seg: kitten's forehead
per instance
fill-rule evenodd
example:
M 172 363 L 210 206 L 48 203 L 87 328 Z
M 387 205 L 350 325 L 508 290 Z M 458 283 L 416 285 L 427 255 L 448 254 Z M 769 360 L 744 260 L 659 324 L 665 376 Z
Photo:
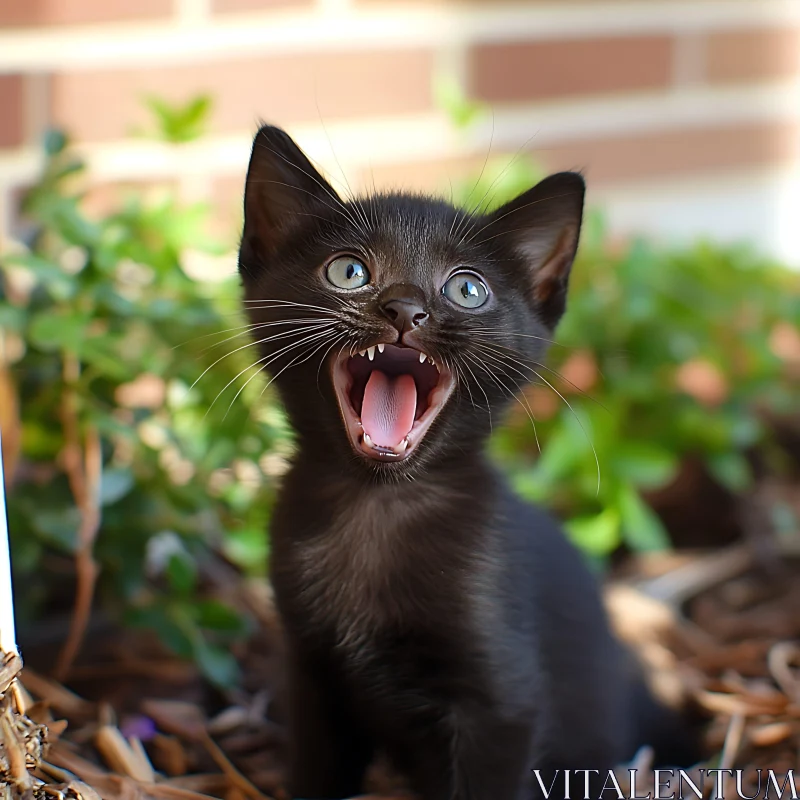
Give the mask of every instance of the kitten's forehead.
M 381 195 L 359 201 L 369 224 L 364 226 L 365 238 L 383 278 L 407 278 L 414 274 L 421 280 L 431 279 L 454 265 L 458 260 L 458 243 L 462 233 L 458 221 L 463 218 L 454 208 L 445 202 L 428 198 L 405 195 Z

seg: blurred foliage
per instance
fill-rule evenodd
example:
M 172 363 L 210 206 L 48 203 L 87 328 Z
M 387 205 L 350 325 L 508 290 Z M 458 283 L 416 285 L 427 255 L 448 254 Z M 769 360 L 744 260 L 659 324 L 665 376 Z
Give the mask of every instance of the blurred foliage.
M 175 144 L 183 143 L 197 139 L 206 132 L 208 119 L 212 106 L 212 98 L 207 95 L 201 95 L 191 99 L 184 104 L 171 104 L 156 96 L 145 97 L 145 103 L 153 115 L 155 121 L 153 136 L 158 139 Z
M 660 245 L 641 239 L 614 243 L 607 234 L 600 211 L 587 210 L 579 254 L 572 271 L 567 313 L 559 326 L 545 365 L 538 369 L 540 380 L 515 404 L 509 425 L 494 436 L 493 452 L 510 473 L 515 486 L 525 497 L 550 507 L 563 518 L 574 541 L 591 556 L 603 557 L 624 544 L 636 551 L 668 548 L 668 533 L 644 497 L 670 484 L 686 457 L 699 458 L 717 482 L 735 494 L 749 489 L 753 480 L 748 454 L 757 449 L 779 469 L 767 416 L 797 414 L 800 407 L 800 275 L 765 258 L 746 245 L 724 246 L 702 241 L 687 249 Z M 545 175 L 530 157 L 517 155 L 513 159 L 488 157 L 480 174 L 455 186 L 455 201 L 466 207 L 491 210 L 515 197 Z M 464 113 L 451 116 L 455 122 L 476 120 L 476 109 L 470 103 Z
M 454 75 L 444 72 L 437 75 L 433 86 L 433 94 L 437 105 L 447 116 L 452 125 L 459 129 L 465 129 L 485 115 L 486 107 L 482 103 L 468 98 L 464 93 L 460 82 Z
M 47 162 L 42 177 L 24 199 L 24 214 L 32 229 L 28 247 L 3 257 L 0 266 L 0 377 L 17 398 L 5 404 L 4 438 L 10 452 L 14 439 L 20 440 L 21 459 L 7 458 L 10 479 L 9 512 L 20 626 L 50 610 L 63 613 L 73 601 L 63 578 L 80 546 L 79 533 L 88 505 L 101 509 L 102 520 L 93 555 L 101 567 L 100 606 L 135 623 L 154 628 L 175 651 L 195 658 L 210 679 L 222 684 L 236 679 L 236 663 L 227 646 L 250 625 L 215 597 L 214 576 L 220 573 L 220 551 L 246 571 L 262 571 L 266 562 L 265 538 L 274 471 L 289 447 L 288 432 L 276 405 L 257 401 L 263 385 L 253 380 L 232 403 L 252 359 L 241 328 L 238 281 L 234 278 L 207 285 L 189 277 L 183 266 L 193 258 L 213 259 L 222 248 L 208 239 L 209 207 L 181 203 L 170 190 L 138 189 L 91 216 L 92 198 L 81 191 L 83 165 L 72 158 L 63 135 L 52 133 L 47 138 Z M 164 133 L 173 142 L 188 141 L 203 120 L 196 103 L 159 116 Z M 99 440 L 102 465 L 93 485 L 91 443 Z M 77 463 L 68 462 L 70 448 L 81 453 Z M 86 497 L 78 497 L 80 482 L 87 484 Z

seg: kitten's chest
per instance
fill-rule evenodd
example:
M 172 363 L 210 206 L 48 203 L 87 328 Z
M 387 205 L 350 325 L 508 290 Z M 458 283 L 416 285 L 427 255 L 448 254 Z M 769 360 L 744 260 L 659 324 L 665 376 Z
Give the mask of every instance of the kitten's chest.
M 457 531 L 438 514 L 428 513 L 424 503 L 418 503 L 412 508 L 401 502 L 377 498 L 358 498 L 350 505 L 317 522 L 316 528 L 293 547 L 285 565 L 291 576 L 288 601 L 301 631 L 313 637 L 321 632 L 332 636 L 340 648 L 357 648 L 378 637 L 424 629 L 433 619 L 454 621 L 464 610 L 465 587 L 469 582 L 470 558 L 453 543 L 458 541 Z
M 402 531 L 388 520 L 381 525 L 374 520 L 362 520 L 355 517 L 337 519 L 318 537 L 299 548 L 296 556 L 300 582 L 299 600 L 304 608 L 309 622 L 335 631 L 335 639 L 340 646 L 356 645 L 386 629 L 410 624 L 416 616 L 423 595 L 430 595 L 429 587 L 410 568 L 408 554 L 401 545 Z

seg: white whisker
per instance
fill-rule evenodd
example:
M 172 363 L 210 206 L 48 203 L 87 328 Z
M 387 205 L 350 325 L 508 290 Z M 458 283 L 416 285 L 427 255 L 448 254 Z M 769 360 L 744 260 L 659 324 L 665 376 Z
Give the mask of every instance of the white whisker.
M 323 330 L 314 333 L 296 342 L 293 342 L 281 348 L 277 351 L 261 358 L 243 369 L 223 387 L 212 402 L 206 412 L 205 416 L 207 416 L 221 395 L 237 380 L 246 372 L 259 364 L 264 364 L 254 375 L 249 378 L 236 394 L 234 401 L 238 397 L 241 392 L 258 373 L 276 360 L 282 354 L 311 341 L 315 341 L 326 336 L 327 331 Z
M 189 388 L 190 392 L 197 384 L 208 372 L 210 370 L 224 359 L 242 350 L 257 344 L 263 343 L 270 340 L 269 337 L 260 341 L 251 341 L 233 350 L 226 353 L 215 361 L 204 370 L 192 384 Z M 320 327 L 324 327 L 332 325 L 332 323 L 319 323 Z M 302 333 L 299 331 L 286 332 L 290 335 L 293 333 Z M 275 338 L 279 338 L 284 334 L 278 334 Z M 302 332 L 303 334 L 309 329 L 305 328 Z
M 494 343 L 497 344 L 494 338 L 495 334 L 514 336 L 524 338 L 528 338 L 544 342 L 553 345 L 561 347 L 568 347 L 567 345 L 563 345 L 553 340 L 543 337 L 531 334 L 519 333 L 499 328 L 483 328 L 479 330 L 471 330 L 469 334 L 485 338 L 491 338 Z
M 493 433 L 493 423 L 491 411 L 491 404 L 487 394 L 482 385 L 466 361 L 464 361 L 463 365 L 469 372 L 478 387 L 485 397 L 487 405 L 487 412 L 489 416 L 490 430 Z M 467 357 L 469 358 L 469 354 L 467 353 Z
M 486 213 L 486 207 L 488 207 L 488 202 L 485 207 L 484 204 L 490 192 L 495 186 L 504 176 L 517 160 L 525 147 L 534 139 L 537 134 L 533 134 L 518 148 L 514 155 L 489 186 L 481 200 L 475 208 L 475 212 Z M 463 244 L 463 236 L 459 243 Z M 480 211 L 482 206 L 484 206 L 484 210 Z
M 495 341 L 491 341 L 492 346 L 488 346 L 485 342 L 474 342 L 476 347 L 493 352 L 498 356 L 511 360 L 524 366 L 522 359 L 528 360 L 524 354 L 517 350 L 498 343 Z M 602 403 L 583 390 L 559 372 L 539 362 L 531 361 L 533 366 L 529 367 L 533 372 L 533 367 L 538 367 L 551 373 L 569 384 L 578 392 L 588 399 L 595 403 L 606 411 L 609 411 Z M 513 359 L 505 354 L 500 352 L 500 349 L 510 352 L 518 358 Z
M 597 483 L 596 492 L 599 496 L 601 481 L 601 469 L 598 454 L 591 438 L 588 433 L 579 416 L 573 407 L 559 390 L 536 370 L 531 366 L 532 373 L 553 391 L 565 404 L 575 418 L 592 450 L 593 456 L 596 464 L 597 476 Z
M 527 397 L 519 382 L 512 377 L 504 368 L 506 366 L 510 367 L 521 376 L 526 383 L 530 382 L 530 377 L 525 374 L 511 364 L 506 365 L 502 360 L 484 348 L 480 348 L 483 353 L 483 358 L 490 358 L 493 362 L 501 371 L 504 376 L 514 385 L 524 401 L 524 405 L 515 392 L 513 395 L 515 400 L 517 400 L 526 412 L 531 422 L 532 427 L 538 451 L 541 453 L 541 448 L 535 423 L 535 415 L 534 415 Z
M 264 328 L 287 324 L 297 326 L 301 328 L 314 326 L 323 323 L 333 323 L 337 321 L 334 317 L 329 318 L 298 318 L 283 320 L 279 320 L 252 325 L 242 326 L 247 330 L 241 331 L 231 336 L 206 348 L 201 354 L 203 354 L 220 346 L 238 337 Z
M 292 301 L 279 299 L 264 298 L 257 300 L 244 300 L 243 303 L 248 306 L 248 309 L 254 306 L 250 304 L 262 304 L 264 308 L 271 308 L 288 306 L 321 311 L 327 313 L 331 313 L 331 309 L 320 306 Z
M 530 408 L 527 400 L 518 383 L 505 372 L 503 374 L 509 379 L 517 391 L 515 391 L 504 385 L 482 361 L 471 356 L 468 356 L 474 363 L 482 368 L 490 378 L 496 383 L 503 393 L 508 393 L 508 395 L 518 402 L 526 413 L 531 423 L 538 450 L 541 452 L 541 449 L 535 423 L 535 416 Z M 520 392 L 525 400 L 524 404 L 520 399 L 516 392 Z
M 316 347 L 313 351 L 304 357 L 304 353 L 300 354 L 288 364 L 283 367 L 276 373 L 270 379 L 265 385 L 261 391 L 260 396 L 262 396 L 269 386 L 285 371 L 291 367 L 303 363 L 313 357 L 315 353 L 319 351 L 327 343 L 324 341 Z M 265 365 L 260 368 L 256 374 L 260 374 L 260 372 L 267 366 Z M 252 376 L 248 381 L 252 379 Z
M 495 131 L 495 116 L 492 110 L 492 128 L 487 153 L 480 172 L 469 194 L 462 205 L 467 212 L 462 219 L 462 222 L 473 219 L 472 213 L 468 212 L 468 205 L 471 198 L 475 191 L 478 187 L 487 167 L 491 152 Z M 451 228 L 449 239 L 454 239 L 459 235 L 459 244 L 463 243 L 463 238 L 466 233 L 466 228 L 462 229 L 461 222 L 453 229 Z
M 599 459 L 596 450 L 592 441 L 579 417 L 569 402 L 551 383 L 537 372 L 536 373 L 537 377 L 550 387 L 562 400 L 570 410 L 581 428 L 591 447 L 596 464 L 597 474 L 597 483 L 596 494 L 599 495 L 601 480 L 601 471 Z

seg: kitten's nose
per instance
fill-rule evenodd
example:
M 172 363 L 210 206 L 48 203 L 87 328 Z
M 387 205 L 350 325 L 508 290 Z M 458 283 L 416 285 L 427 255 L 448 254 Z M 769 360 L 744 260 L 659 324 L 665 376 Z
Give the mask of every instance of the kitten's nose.
M 423 307 L 413 300 L 397 299 L 393 299 L 382 304 L 381 309 L 384 314 L 392 323 L 397 329 L 399 333 L 403 334 L 424 324 L 428 318 L 428 314 Z

